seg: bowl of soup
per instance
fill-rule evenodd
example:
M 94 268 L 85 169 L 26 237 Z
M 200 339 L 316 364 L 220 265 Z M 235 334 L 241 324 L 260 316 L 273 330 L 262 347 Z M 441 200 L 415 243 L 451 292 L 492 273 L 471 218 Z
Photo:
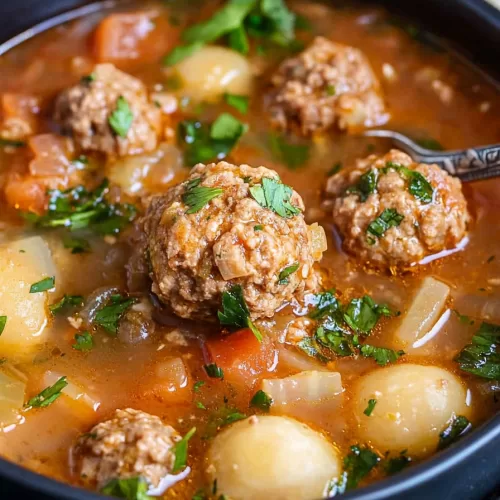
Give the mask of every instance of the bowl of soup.
M 346 495 L 350 498 L 437 498 L 451 491 L 463 498 L 479 498 L 495 487 L 499 463 L 492 447 L 500 431 L 497 417 L 500 370 L 500 227 L 497 221 L 500 180 L 465 183 L 437 165 L 419 163 L 384 139 L 366 137 L 364 131 L 383 128 L 403 133 L 425 148 L 441 152 L 500 142 L 500 91 L 496 82 L 455 51 L 449 43 L 394 13 L 394 7 L 374 4 L 255 0 L 164 2 L 153 0 L 53 5 L 54 13 L 34 3 L 31 22 L 46 20 L 0 45 L 0 471 L 6 495 L 37 494 L 44 498 L 96 498 L 100 495 L 138 500 L 153 498 L 258 500 L 262 498 L 308 500 Z M 495 36 L 496 11 L 481 5 L 474 15 L 489 12 L 488 37 Z

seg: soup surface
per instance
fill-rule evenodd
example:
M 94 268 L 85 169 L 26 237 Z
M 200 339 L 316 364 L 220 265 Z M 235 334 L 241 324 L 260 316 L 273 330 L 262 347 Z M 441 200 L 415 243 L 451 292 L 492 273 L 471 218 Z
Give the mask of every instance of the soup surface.
M 344 493 L 412 466 L 451 444 L 496 412 L 500 360 L 497 353 L 500 318 L 500 182 L 493 180 L 450 188 L 450 177 L 417 168 L 409 159 L 393 160 L 390 143 L 361 136 L 366 126 L 401 131 L 430 149 L 455 149 L 500 142 L 500 93 L 483 75 L 429 41 L 427 35 L 377 7 L 299 2 L 263 2 L 138 2 L 88 15 L 35 37 L 0 57 L 0 269 L 0 424 L 0 455 L 51 478 L 124 498 L 148 498 L 144 495 L 178 498 L 313 498 Z M 404 230 L 414 205 L 426 222 L 426 208 L 442 203 L 444 225 L 429 226 L 438 246 L 427 245 L 423 255 L 399 253 L 388 237 L 400 229 L 409 246 L 422 238 L 418 221 Z M 378 189 L 359 183 L 334 187 L 370 154 L 378 173 Z M 406 198 L 399 213 L 378 198 L 389 175 L 401 183 Z M 362 212 L 342 211 L 349 200 L 360 210 L 376 198 L 381 203 L 361 241 L 354 233 Z M 232 253 L 253 242 L 245 231 L 249 223 L 257 241 L 252 271 L 240 270 Z M 231 199 L 242 194 L 259 218 L 236 215 Z M 310 104 L 317 75 L 327 80 L 323 104 Z M 291 186 L 304 201 L 286 191 L 265 198 L 265 178 L 272 189 Z M 278 257 L 290 258 L 273 279 L 268 276 Z M 456 189 L 457 205 L 447 205 L 447 189 Z M 191 167 L 220 160 L 230 162 L 217 167 Z M 313 45 L 318 51 L 302 57 L 301 51 Z M 231 196 L 225 182 L 239 182 Z M 211 258 L 199 259 L 209 244 Z M 208 236 L 217 219 L 217 237 Z M 336 57 L 320 61 L 331 50 Z

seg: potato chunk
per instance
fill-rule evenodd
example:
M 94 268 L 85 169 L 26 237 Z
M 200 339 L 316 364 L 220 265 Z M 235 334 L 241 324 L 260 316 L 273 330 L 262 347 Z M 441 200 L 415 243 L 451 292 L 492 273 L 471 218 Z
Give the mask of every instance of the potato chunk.
M 48 292 L 30 293 L 31 285 L 47 277 L 56 276 L 56 270 L 49 248 L 41 237 L 37 236 L 19 240 L 0 247 L 0 315 L 7 316 L 6 326 L 0 338 L 0 355 L 19 353 L 24 353 L 44 340 L 43 332 L 47 323 L 47 316 L 46 305 Z

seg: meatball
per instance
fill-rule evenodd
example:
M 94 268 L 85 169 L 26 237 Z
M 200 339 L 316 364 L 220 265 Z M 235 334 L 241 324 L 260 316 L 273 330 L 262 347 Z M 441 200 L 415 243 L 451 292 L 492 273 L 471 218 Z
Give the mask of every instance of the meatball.
M 268 97 L 272 125 L 282 129 L 298 129 L 304 136 L 318 131 L 323 131 L 334 125 L 342 130 L 379 125 L 387 121 L 388 115 L 385 111 L 379 83 L 366 57 L 358 49 L 332 42 L 322 37 L 316 37 L 312 44 L 298 56 L 285 60 L 271 79 L 273 89 Z
M 315 260 L 319 260 L 326 247 L 313 241 L 319 230 L 325 239 L 323 230 L 318 226 L 311 228 L 306 225 L 303 215 L 304 206 L 301 197 L 289 187 L 282 184 L 277 173 L 264 167 L 237 166 L 224 162 L 206 165 L 198 164 L 193 168 L 187 182 L 173 187 L 165 194 L 152 199 L 143 223 L 147 242 L 146 254 L 149 258 L 154 294 L 177 315 L 184 318 L 211 320 L 221 304 L 221 294 L 235 285 L 240 285 L 252 318 L 271 317 L 278 308 L 304 290 L 316 288 L 318 278 L 313 267 Z M 190 206 L 190 194 L 215 195 L 210 199 L 206 199 L 197 207 Z
M 109 155 L 117 155 L 121 156 L 154 150 L 157 146 L 158 138 L 162 124 L 161 110 L 149 101 L 145 87 L 141 81 L 119 70 L 110 64 L 101 64 L 96 66 L 90 76 L 81 80 L 79 84 L 64 91 L 58 96 L 55 106 L 55 120 L 60 123 L 64 132 L 70 134 L 81 149 L 86 150 L 99 151 Z M 114 114 L 122 103 L 121 118 L 124 122 L 123 130 L 119 132 L 110 123 Z
M 123 479 L 141 476 L 153 487 L 158 487 L 162 479 L 172 471 L 175 457 L 172 447 L 182 437 L 170 426 L 163 424 L 160 418 L 131 408 L 122 410 L 116 410 L 112 418 L 96 425 L 90 431 L 79 438 L 74 450 L 77 467 L 77 472 L 84 480 L 100 489 L 114 479 Z
M 391 269 L 406 268 L 420 261 L 423 257 L 453 248 L 464 238 L 470 219 L 460 180 L 452 177 L 436 165 L 417 164 L 406 154 L 397 150 L 393 150 L 381 157 L 374 155 L 357 161 L 353 168 L 342 170 L 328 179 L 325 193 L 330 199 L 324 204 L 328 210 L 333 206 L 333 220 L 343 236 L 345 249 L 362 260 L 378 267 Z
M 257 500 L 267 498 L 275 500 L 305 500 L 324 497 L 324 491 L 328 482 L 341 474 L 342 465 L 338 449 L 327 441 L 323 436 L 304 424 L 287 417 L 275 416 L 255 416 L 240 421 L 225 429 L 215 438 L 208 452 L 208 462 L 207 475 L 210 483 L 217 479 L 218 491 L 234 500 Z

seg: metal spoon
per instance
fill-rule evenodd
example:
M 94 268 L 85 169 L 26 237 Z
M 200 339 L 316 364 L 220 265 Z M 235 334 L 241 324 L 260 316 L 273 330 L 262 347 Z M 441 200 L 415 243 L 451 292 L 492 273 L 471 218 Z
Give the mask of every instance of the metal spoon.
M 406 136 L 397 132 L 386 130 L 368 130 L 363 135 L 367 137 L 374 137 L 391 139 L 397 147 L 410 155 L 414 161 L 421 163 L 432 164 L 436 164 L 452 175 L 457 177 L 464 182 L 469 182 L 496 177 L 500 177 L 500 144 L 459 150 L 437 152 L 421 147 Z

